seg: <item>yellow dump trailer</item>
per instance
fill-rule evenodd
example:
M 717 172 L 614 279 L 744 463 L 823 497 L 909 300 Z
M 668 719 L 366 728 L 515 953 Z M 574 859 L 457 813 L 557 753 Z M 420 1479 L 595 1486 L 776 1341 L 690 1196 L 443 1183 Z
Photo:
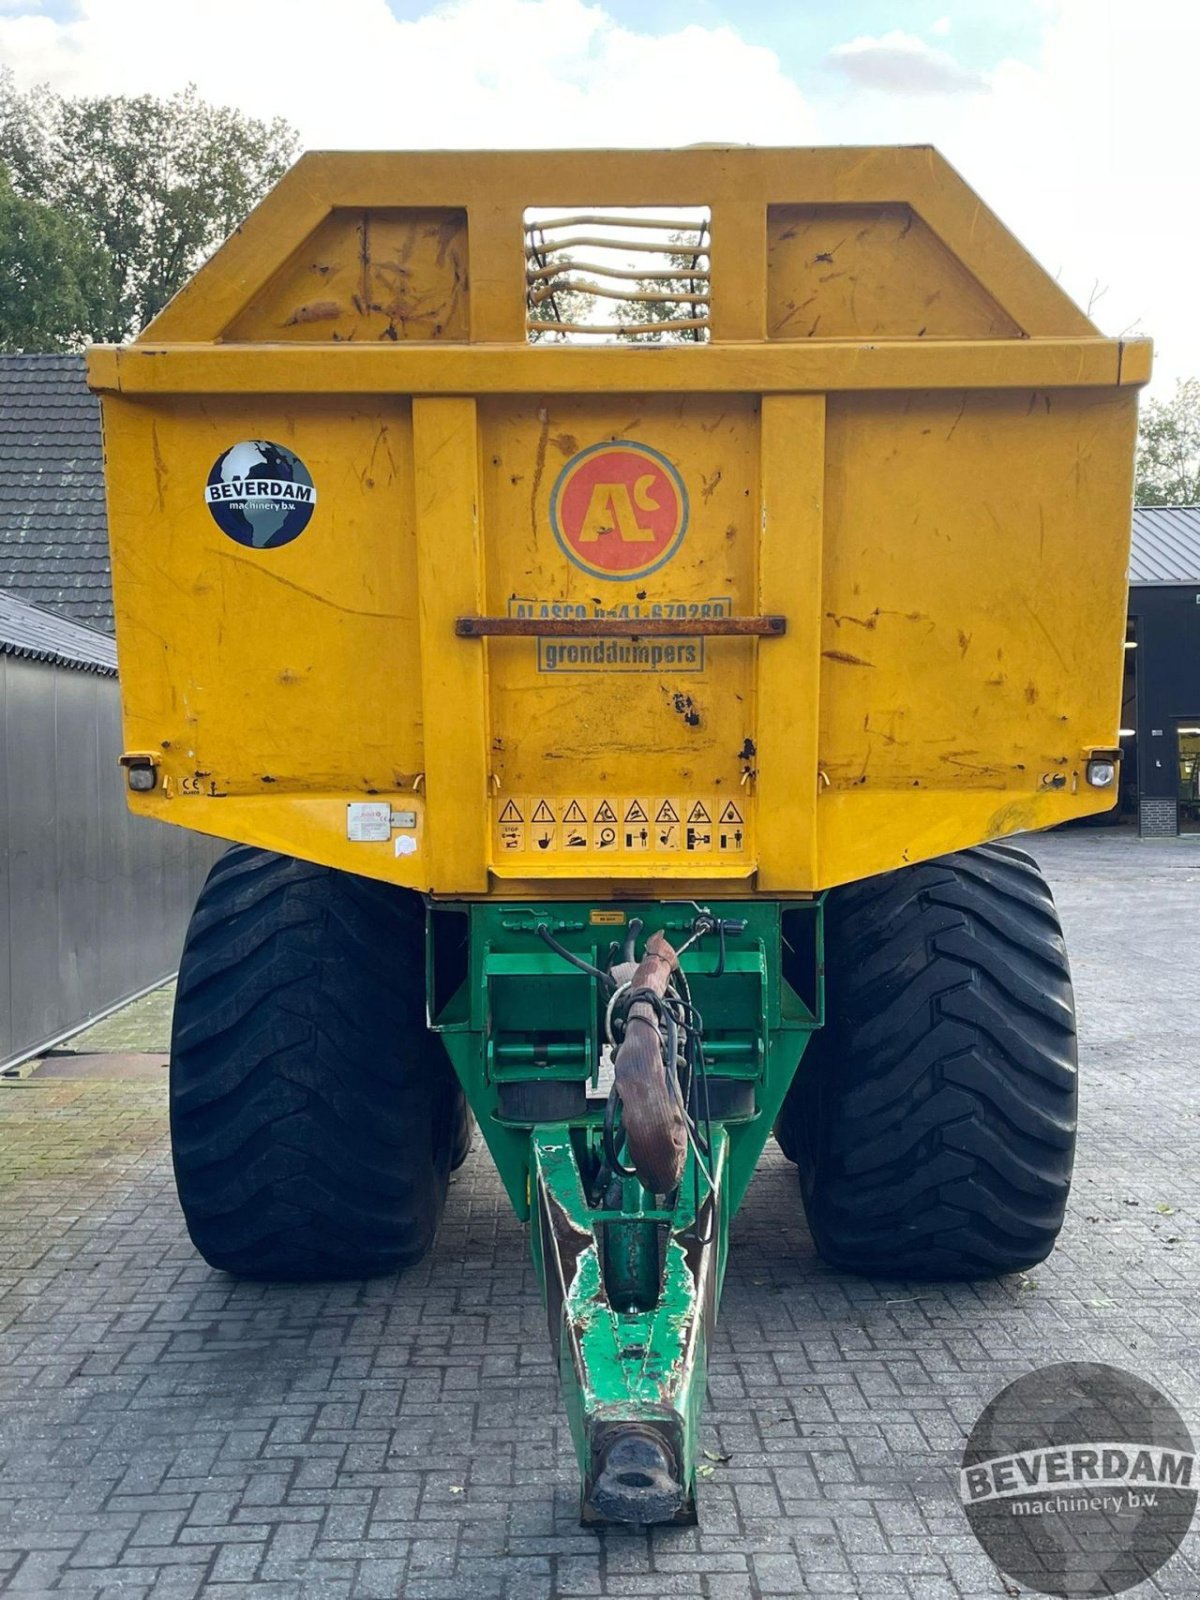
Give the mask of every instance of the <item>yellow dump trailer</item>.
M 729 1221 L 772 1125 L 794 1161 L 817 1247 L 840 1266 L 938 1274 L 1013 1270 L 1046 1254 L 1062 1221 L 1073 1146 L 1074 1051 L 1069 979 L 1050 895 L 1027 856 L 994 840 L 1108 808 L 1115 796 L 1136 391 L 1149 375 L 1148 343 L 1105 339 L 931 149 L 308 155 L 133 344 L 89 353 L 90 382 L 102 395 L 130 802 L 138 811 L 237 841 L 204 890 L 184 956 L 173 1054 L 173 1129 L 180 1190 L 193 1239 L 214 1265 L 267 1277 L 387 1270 L 427 1249 L 474 1112 L 519 1214 L 530 1219 L 592 1520 L 658 1521 L 694 1515 L 695 1427 Z

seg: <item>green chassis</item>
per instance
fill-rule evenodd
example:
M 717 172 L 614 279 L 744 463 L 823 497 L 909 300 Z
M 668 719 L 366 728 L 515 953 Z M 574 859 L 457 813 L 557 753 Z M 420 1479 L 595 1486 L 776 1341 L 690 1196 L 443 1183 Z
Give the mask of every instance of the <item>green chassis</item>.
M 711 1186 L 698 1175 L 693 1148 L 678 1193 L 663 1200 L 630 1177 L 596 1188 L 603 1157 L 604 1094 L 598 1094 L 605 997 L 597 979 L 579 970 L 542 942 L 541 924 L 570 952 L 601 968 L 633 917 L 679 946 L 690 936 L 699 909 L 692 903 L 429 904 L 426 988 L 430 1023 L 441 1035 L 517 1215 L 534 1223 L 530 1235 L 580 1468 L 582 1519 L 694 1522 L 699 1419 L 706 1382 L 708 1341 L 719 1302 L 728 1248 L 728 1230 L 811 1034 L 822 1022 L 822 908 L 818 901 L 719 903 L 715 915 L 745 921 L 744 931 L 726 938 L 723 964 L 718 935 L 706 934 L 681 960 L 703 1026 L 712 1113 Z

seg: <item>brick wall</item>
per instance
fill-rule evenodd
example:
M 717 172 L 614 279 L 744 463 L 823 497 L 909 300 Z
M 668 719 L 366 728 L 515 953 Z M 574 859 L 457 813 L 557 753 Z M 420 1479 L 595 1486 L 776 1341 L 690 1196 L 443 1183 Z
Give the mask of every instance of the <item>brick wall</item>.
M 1172 799 L 1141 796 L 1139 811 L 1139 832 L 1141 836 L 1150 838 L 1173 837 L 1178 833 L 1177 801 Z

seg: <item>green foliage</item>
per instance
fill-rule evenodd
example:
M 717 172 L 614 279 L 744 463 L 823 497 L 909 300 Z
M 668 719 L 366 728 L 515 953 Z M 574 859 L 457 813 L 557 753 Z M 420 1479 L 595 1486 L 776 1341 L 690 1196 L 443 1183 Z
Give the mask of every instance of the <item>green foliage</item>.
M 282 118 L 266 123 L 202 101 L 194 86 L 167 99 L 147 95 L 64 98 L 43 87 L 21 94 L 7 73 L 0 76 L 0 160 L 8 165 L 15 193 L 77 219 L 107 271 L 103 294 L 91 301 L 87 333 L 94 338 L 118 341 L 129 337 L 154 316 L 217 244 L 235 227 L 295 158 L 297 133 Z
M 1200 380 L 1188 379 L 1177 382 L 1175 395 L 1168 401 L 1149 401 L 1143 405 L 1140 420 L 1135 493 L 1136 503 L 1143 505 L 1200 505 Z
M 687 289 L 698 295 L 708 295 L 707 271 L 699 263 L 708 256 L 705 248 L 700 253 L 690 250 L 672 253 L 667 258 L 667 266 L 674 271 L 699 272 L 697 279 L 678 280 L 682 292 L 679 298 L 666 301 L 631 301 L 620 304 L 617 309 L 617 320 L 631 326 L 643 327 L 657 323 L 703 317 L 708 308 L 704 302 L 687 299 Z M 639 342 L 683 343 L 700 341 L 702 335 L 699 329 L 675 329 L 639 335 Z M 650 293 L 670 292 L 673 281 L 650 276 L 636 281 L 636 289 Z M 691 242 L 686 235 L 676 232 L 670 236 L 672 245 L 681 246 Z M 697 238 L 706 244 L 705 230 L 701 230 Z
M 594 313 L 596 297 L 580 290 L 558 287 L 553 293 L 530 306 L 530 316 L 545 320 L 561 321 L 567 323 L 584 323 L 599 320 Z M 530 331 L 530 341 L 535 343 L 561 341 L 564 336 L 544 329 Z
M 630 292 L 648 295 L 671 294 L 671 299 L 613 299 L 588 291 L 592 277 L 605 277 L 605 267 L 636 267 L 636 262 L 621 259 L 621 239 L 590 249 L 599 270 L 595 273 L 571 264 L 569 247 L 544 243 L 534 259 L 539 267 L 552 262 L 560 269 L 552 294 L 546 295 L 536 287 L 530 292 L 530 310 L 532 318 L 582 325 L 621 323 L 639 343 L 676 343 L 700 340 L 701 330 L 660 328 L 657 324 L 704 316 L 707 304 L 688 295 L 707 296 L 707 269 L 699 266 L 708 256 L 707 243 L 701 250 L 680 248 L 695 242 L 684 233 L 674 231 L 668 238 L 673 249 L 661 257 L 665 269 L 689 275 L 678 279 L 657 277 L 653 272 L 643 277 L 621 280 Z M 536 330 L 530 333 L 531 342 L 561 341 L 574 337 L 550 330 Z M 616 280 L 610 277 L 607 284 L 612 287 Z M 703 229 L 698 238 L 705 241 Z
M 13 190 L 6 168 L 0 163 L 0 350 L 11 352 L 66 350 L 83 343 L 92 325 L 95 311 L 103 306 L 108 284 L 106 253 L 96 248 L 79 221 L 50 207 L 18 196 Z

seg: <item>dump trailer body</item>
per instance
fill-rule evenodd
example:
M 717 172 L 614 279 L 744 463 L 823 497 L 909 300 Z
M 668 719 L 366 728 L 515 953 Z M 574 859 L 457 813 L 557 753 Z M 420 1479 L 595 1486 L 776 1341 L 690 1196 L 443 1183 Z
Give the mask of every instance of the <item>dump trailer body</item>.
M 426 1248 L 473 1110 L 518 1216 L 528 1221 L 590 1521 L 692 1521 L 707 1352 L 735 1212 L 773 1125 L 797 1162 L 817 1244 L 837 1264 L 947 1273 L 1016 1270 L 1044 1257 L 1062 1221 L 1073 1145 L 1074 1029 L 1062 935 L 1033 863 L 991 840 L 1108 808 L 1115 794 L 1136 389 L 1149 375 L 1148 344 L 1105 340 L 932 150 L 671 151 L 307 156 L 132 346 L 88 354 L 102 402 L 130 803 L 139 811 L 240 842 L 209 878 L 183 956 L 172 1067 L 174 1161 L 191 1237 L 213 1265 L 272 1277 L 406 1265 Z M 822 1055 L 827 919 L 844 990 Z M 891 1012 L 900 971 L 929 1003 Z M 293 1107 L 276 1162 L 271 1106 Z
M 1136 386 L 1148 377 L 1148 344 L 1105 339 L 930 149 L 307 156 L 131 347 L 91 351 L 90 378 L 102 395 L 127 749 L 156 779 L 132 804 L 152 815 L 443 895 L 566 894 L 612 886 L 729 896 L 810 892 L 951 849 L 1108 808 L 1116 789 L 1088 784 L 1088 759 L 1117 745 Z M 711 264 L 704 343 L 531 343 L 527 211 L 704 208 Z M 253 475 L 285 494 L 252 527 L 237 496 Z

